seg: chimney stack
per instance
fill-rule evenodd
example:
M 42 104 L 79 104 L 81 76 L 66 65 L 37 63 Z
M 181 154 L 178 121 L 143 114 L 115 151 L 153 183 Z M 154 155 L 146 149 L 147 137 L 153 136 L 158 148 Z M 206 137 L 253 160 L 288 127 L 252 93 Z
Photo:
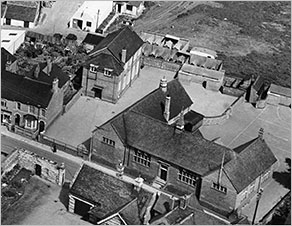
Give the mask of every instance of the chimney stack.
M 38 79 L 40 71 L 40 67 L 38 63 L 37 65 L 34 72 L 34 76 L 37 80 Z
M 165 77 L 165 75 L 160 81 L 160 86 L 161 90 L 165 93 L 167 92 L 167 81 Z
M 184 127 L 184 118 L 183 109 L 180 114 L 179 118 L 176 123 L 176 130 L 174 130 L 178 133 L 181 133 L 183 131 Z
M 170 105 L 171 97 L 168 95 L 167 94 L 165 101 L 165 102 L 164 117 L 167 122 L 169 121 L 170 113 Z
M 263 128 L 260 128 L 258 133 L 258 137 L 263 140 L 264 130 Z
M 126 54 L 127 50 L 126 49 L 122 49 L 121 61 L 124 63 L 126 63 Z
M 47 73 L 50 77 L 50 75 L 52 68 L 52 62 L 50 57 L 48 58 L 47 59 Z
M 53 92 L 56 93 L 58 91 L 58 87 L 59 79 L 58 78 L 54 78 L 52 85 Z

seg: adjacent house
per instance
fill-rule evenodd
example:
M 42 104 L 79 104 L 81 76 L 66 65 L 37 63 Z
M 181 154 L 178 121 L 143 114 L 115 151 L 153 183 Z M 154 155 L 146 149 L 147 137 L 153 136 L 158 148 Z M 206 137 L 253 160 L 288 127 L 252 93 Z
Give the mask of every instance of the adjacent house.
M 140 71 L 142 47 L 143 42 L 135 32 L 128 27 L 124 27 L 107 35 L 89 54 L 90 59 L 83 65 L 83 77 L 82 84 L 85 95 L 101 99 L 109 102 L 116 103 L 139 75 Z
M 16 72 L 18 68 L 16 57 L 14 56 L 4 48 L 2 46 L 1 49 L 1 71 L 5 71 L 4 70 L 12 72 Z
M 120 15 L 125 15 L 134 18 L 138 18 L 143 12 L 145 8 L 144 3 L 143 1 L 115 1 L 115 9 L 116 13 Z
M 6 49 L 9 53 L 13 55 L 25 40 L 25 30 L 23 30 L 1 29 L 1 48 L 2 48 Z
M 146 182 L 178 197 L 194 194 L 202 204 L 218 213 L 227 216 L 235 211 L 239 211 L 246 201 L 256 193 L 251 191 L 253 185 L 255 192 L 259 186 L 271 176 L 276 159 L 261 136 L 239 147 L 234 150 L 205 139 L 198 129 L 203 118 L 200 114 L 189 110 L 192 103 L 179 81 L 176 79 L 166 84 L 162 79 L 160 87 L 131 106 L 127 109 L 94 130 L 92 140 L 91 160 L 100 163 L 113 167 L 121 160 L 125 166 L 125 172 L 135 176 L 141 174 Z M 189 122 L 194 122 L 190 126 Z
M 104 39 L 104 36 L 92 34 L 90 33 L 88 33 L 82 42 L 82 43 L 84 46 L 87 52 L 91 52 L 94 48 L 95 47 Z
M 38 2 L 24 1 L 26 2 L 20 1 L 7 1 L 6 6 L 6 10 L 4 15 L 3 24 L 5 25 L 9 25 L 22 27 L 27 28 L 34 28 L 39 16 L 40 12 L 40 5 Z
M 87 165 L 83 164 L 80 170 L 70 186 L 69 197 L 69 212 L 80 215 L 94 224 L 105 224 L 109 225 L 113 224 L 130 225 L 142 224 L 144 216 L 146 213 L 147 207 L 152 197 L 152 194 L 147 192 L 143 189 L 138 192 L 134 189 L 133 185 L 125 182 L 115 177 L 110 176 Z
M 103 22 L 113 10 L 113 1 L 85 1 L 78 9 L 71 18 L 69 24 L 69 26 L 75 28 L 91 32 L 96 32 L 96 30 Z
M 18 133 L 35 138 L 39 133 L 44 132 L 47 127 L 62 113 L 63 109 L 64 93 L 70 82 L 70 78 L 56 65 L 49 62 L 36 65 L 35 67 L 30 73 L 24 76 L 20 75 L 4 70 L 1 71 L 1 123 L 6 125 L 10 129 Z
M 291 107 L 291 89 L 273 84 L 271 84 L 268 91 L 267 102 L 268 104 L 277 105 L 282 105 Z

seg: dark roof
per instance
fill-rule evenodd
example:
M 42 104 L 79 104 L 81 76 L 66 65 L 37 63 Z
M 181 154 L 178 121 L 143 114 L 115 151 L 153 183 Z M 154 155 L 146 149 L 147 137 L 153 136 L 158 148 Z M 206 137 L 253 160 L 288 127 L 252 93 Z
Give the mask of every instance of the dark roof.
M 197 124 L 198 123 L 202 120 L 203 120 L 204 116 L 203 115 L 192 110 L 190 111 L 184 115 L 184 119 L 185 125 L 189 124 L 193 125 L 192 126 Z
M 170 115 L 169 120 L 180 114 L 181 110 L 190 107 L 193 103 L 191 99 L 188 95 L 183 87 L 177 79 L 175 79 L 167 83 L 167 92 L 165 93 L 159 88 L 157 89 L 142 100 L 132 109 L 136 111 L 144 114 L 161 121 L 166 122 L 166 121 L 163 115 L 164 111 L 165 101 L 167 95 L 171 96 L 170 105 Z
M 29 7 L 18 5 L 13 5 L 7 4 L 7 11 L 5 17 L 5 18 L 18 20 L 23 21 L 34 22 L 36 16 L 37 10 L 38 9 L 33 7 Z
M 277 160 L 276 158 L 264 140 L 263 138 L 257 137 L 251 141 L 234 149 L 238 152 L 233 159 L 224 166 L 224 170 L 233 185 L 238 193 L 244 189 L 258 177 L 262 174 L 274 164 Z
M 136 199 L 131 202 L 124 208 L 120 211 L 119 212 L 120 215 L 123 219 L 128 225 L 141 225 L 142 222 L 139 220 L 140 218 L 139 214 L 140 212 L 138 204 L 137 199 Z
M 62 88 L 67 81 L 70 80 L 70 77 L 64 72 L 62 70 L 57 64 L 52 63 L 52 69 L 50 75 L 47 74 L 47 63 L 40 63 L 40 72 L 37 79 L 34 77 L 34 73 L 33 73 L 36 67 L 36 65 L 35 65 L 30 73 L 26 75 L 28 77 L 34 80 L 36 80 L 40 82 L 45 83 L 49 85 L 52 85 L 54 79 L 57 78 L 59 79 L 58 87 L 61 88 Z
M 126 49 L 126 62 L 130 59 L 143 44 L 143 42 L 141 38 L 132 30 L 127 26 L 125 26 L 125 27 L 113 32 L 109 34 L 94 48 L 90 54 L 91 56 L 95 55 L 99 51 L 105 48 L 107 48 L 109 51 L 117 60 L 121 61 L 121 57 L 122 49 Z
M 143 4 L 143 1 L 130 1 L 126 3 L 129 5 L 133 5 L 131 6 L 139 7 L 142 2 Z
M 71 40 L 77 40 L 77 36 L 75 34 L 69 33 L 66 37 L 66 39 Z
M 99 54 L 93 58 L 88 60 L 85 64 L 84 66 L 88 69 L 89 69 L 91 63 L 97 66 L 98 66 L 97 70 L 103 73 L 104 68 L 111 69 L 113 70 L 112 75 L 118 76 L 123 72 L 124 68 L 123 69 L 123 64 L 119 62 L 116 58 L 111 55 L 105 53 L 101 53 Z
M 5 68 L 7 60 L 8 62 L 9 60 L 12 64 L 16 59 L 16 57 L 14 56 L 4 48 L 2 46 L 1 49 L 1 70 L 3 71 Z
M 90 202 L 96 205 L 95 210 L 95 215 L 100 219 L 102 219 L 108 215 L 114 213 L 118 209 L 124 206 L 135 198 L 135 196 L 132 191 L 132 185 L 124 182 L 112 176 L 110 176 L 89 166 L 84 164 L 81 169 L 70 190 L 70 193 L 80 198 Z
M 37 82 L 25 77 L 11 73 L 7 71 L 2 71 L 1 76 L 1 98 L 4 98 L 8 100 L 15 101 L 36 106 L 40 105 L 42 108 L 46 108 L 49 104 L 53 93 L 51 89 L 53 87 L 50 85 Z
M 264 79 L 260 76 L 258 76 L 255 81 L 253 85 L 254 88 L 258 93 L 264 84 Z
M 83 41 L 83 43 L 94 45 L 98 45 L 104 38 L 103 36 L 91 34 L 92 33 L 88 33 Z
M 230 156 L 231 150 L 227 148 L 205 139 L 198 133 L 191 133 L 187 132 L 177 133 L 175 131 L 175 127 L 167 125 L 167 124 L 143 115 L 133 111 L 130 111 L 124 114 L 124 122 L 126 130 L 126 140 L 128 145 L 143 151 L 171 163 L 175 164 L 200 175 L 204 175 L 220 166 L 220 165 L 224 151 L 226 152 L 226 156 L 225 160 L 228 161 L 232 158 Z

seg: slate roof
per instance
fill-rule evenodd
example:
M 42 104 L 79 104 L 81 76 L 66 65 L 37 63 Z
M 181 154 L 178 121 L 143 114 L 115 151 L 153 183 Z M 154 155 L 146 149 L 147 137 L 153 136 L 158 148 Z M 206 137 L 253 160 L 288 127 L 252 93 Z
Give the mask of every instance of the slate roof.
M 133 107 L 133 110 L 144 114 L 153 118 L 161 121 L 166 122 L 166 121 L 163 115 L 164 111 L 165 101 L 167 95 L 171 96 L 170 105 L 170 115 L 169 120 L 176 116 L 181 112 L 182 108 L 185 109 L 191 106 L 193 103 L 191 99 L 188 95 L 183 87 L 177 79 L 175 79 L 167 83 L 167 92 L 165 93 L 159 88 L 154 91 L 141 100 L 137 105 Z
M 101 219 L 105 217 L 110 213 L 112 213 L 117 209 L 122 207 L 131 201 L 136 197 L 132 193 L 132 185 L 124 182 L 112 176 L 110 176 L 89 166 L 84 164 L 81 169 L 70 190 L 70 193 L 90 202 L 97 206 L 95 212 L 96 216 Z
M 124 27 L 107 35 L 92 51 L 89 55 L 92 56 L 98 53 L 98 51 L 103 50 L 101 49 L 107 48 L 112 55 L 118 60 L 121 61 L 121 55 L 122 49 L 126 49 L 126 62 L 130 59 L 143 44 L 143 42 L 141 38 L 132 30 L 127 26 Z
M 34 77 L 34 73 L 33 73 L 36 67 L 36 65 L 34 66 L 32 70 L 27 77 L 29 77 L 34 80 L 44 83 L 45 83 L 51 86 L 53 82 L 54 79 L 57 78 L 59 79 L 58 87 L 61 88 L 62 88 L 65 83 L 69 80 L 70 80 L 69 76 L 64 72 L 62 70 L 58 65 L 53 63 L 52 65 L 52 69 L 50 75 L 47 74 L 47 63 L 40 63 L 40 72 L 37 79 Z
M 291 97 L 291 89 L 289 88 L 284 87 L 273 84 L 272 83 L 269 89 L 269 92 L 280 95 L 288 97 L 292 98 Z
M 19 5 L 15 5 L 7 4 L 7 11 L 5 17 L 5 18 L 17 20 L 23 21 L 34 22 L 37 12 L 37 8 L 33 7 L 28 7 Z
M 40 83 L 19 75 L 17 75 L 7 71 L 2 71 L 1 76 L 1 98 L 4 98 L 8 100 L 15 101 L 36 106 L 39 105 L 43 108 L 46 108 L 49 104 L 53 93 L 51 89 L 52 87 L 51 85 Z
M 239 193 L 274 164 L 277 160 L 276 158 L 264 140 L 263 138 L 257 137 L 251 141 L 236 148 L 235 149 L 237 153 L 231 161 L 224 165 L 224 171 L 237 191 Z
M 1 69 L 4 70 L 6 65 L 7 60 L 8 61 L 11 61 L 12 64 L 16 59 L 16 57 L 14 56 L 4 48 L 2 46 L 1 48 Z
M 231 158 L 231 150 L 225 147 L 204 139 L 200 133 L 194 133 L 184 132 L 179 134 L 175 132 L 175 127 L 167 125 L 167 124 L 138 113 L 133 111 L 128 111 L 124 116 L 124 122 L 126 134 L 126 141 L 128 145 L 143 151 L 166 161 L 177 165 L 200 175 L 204 175 L 213 170 L 219 167 L 221 162 L 224 151 L 226 152 L 226 156 L 225 161 L 229 161 Z
M 258 93 L 264 84 L 264 79 L 260 76 L 258 76 L 253 85 L 254 88 Z
M 143 4 L 143 1 L 128 1 L 127 4 L 130 5 L 137 7 L 139 7 L 142 2 Z
M 104 38 L 103 36 L 91 34 L 92 33 L 88 33 L 82 42 L 88 44 L 94 45 L 98 45 Z

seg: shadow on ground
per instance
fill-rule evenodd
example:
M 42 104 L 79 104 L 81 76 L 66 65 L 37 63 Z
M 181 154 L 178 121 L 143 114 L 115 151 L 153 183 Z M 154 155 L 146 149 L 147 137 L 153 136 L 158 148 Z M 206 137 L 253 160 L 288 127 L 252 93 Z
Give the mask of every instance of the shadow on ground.
M 65 209 L 68 209 L 69 199 L 69 188 L 70 184 L 69 182 L 65 182 L 63 185 L 58 198 L 59 198 L 60 202 L 67 208 Z
M 282 185 L 286 188 L 290 190 L 291 188 L 291 160 L 290 158 L 286 158 L 285 160 L 285 164 L 286 163 L 288 167 L 286 171 L 280 172 L 275 172 L 273 173 L 273 177 L 278 183 Z

